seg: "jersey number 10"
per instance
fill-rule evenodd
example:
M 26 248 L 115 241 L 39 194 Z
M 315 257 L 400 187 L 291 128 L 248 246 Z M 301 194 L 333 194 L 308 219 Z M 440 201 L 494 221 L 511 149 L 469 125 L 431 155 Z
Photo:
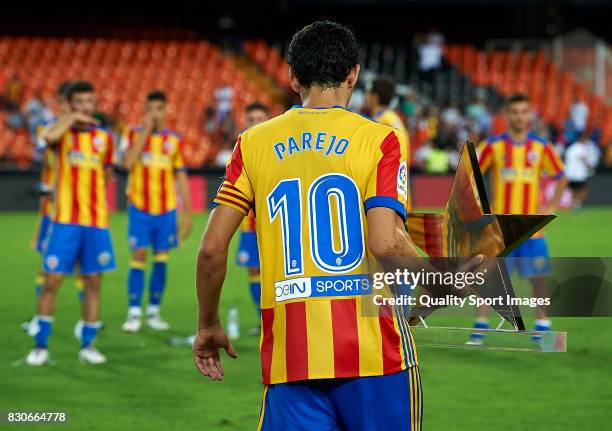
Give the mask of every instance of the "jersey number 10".
M 351 178 L 340 174 L 327 174 L 316 179 L 310 186 L 308 191 L 307 208 L 311 258 L 317 267 L 328 273 L 344 273 L 352 270 L 361 263 L 364 253 L 363 221 L 361 208 L 362 204 L 357 186 Z M 280 220 L 282 231 L 285 276 L 301 275 L 304 271 L 304 263 L 302 234 L 303 222 L 302 218 L 304 201 L 302 201 L 301 181 L 298 177 L 280 181 L 267 198 L 270 223 L 278 216 Z M 337 233 L 338 241 L 334 242 L 334 229 Z M 335 205 L 331 198 L 335 196 Z

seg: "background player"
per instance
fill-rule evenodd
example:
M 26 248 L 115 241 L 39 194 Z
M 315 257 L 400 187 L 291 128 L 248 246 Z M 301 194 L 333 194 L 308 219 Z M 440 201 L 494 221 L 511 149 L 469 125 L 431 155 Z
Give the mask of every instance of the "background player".
M 395 96 L 395 90 L 396 86 L 395 81 L 391 77 L 384 75 L 378 75 L 372 82 L 366 94 L 365 101 L 365 106 L 369 114 L 377 121 L 395 128 L 398 130 L 397 134 L 401 145 L 406 148 L 407 159 L 406 174 L 408 176 L 411 157 L 410 149 L 409 134 L 407 129 L 403 121 L 396 111 L 390 107 L 392 101 Z M 411 211 L 410 184 L 408 180 L 409 188 L 409 195 L 407 201 L 407 211 Z
M 217 350 L 223 347 L 232 358 L 236 355 L 220 323 L 218 309 L 231 237 L 251 208 L 257 208 L 256 227 L 262 261 L 262 332 L 260 348 L 265 389 L 259 428 L 266 430 L 302 429 L 357 430 L 420 429 L 422 401 L 415 348 L 407 324 L 389 308 L 368 317 L 362 310 L 362 294 L 367 293 L 368 256 L 401 258 L 420 255 L 404 229 L 407 180 L 398 174 L 407 157 L 394 129 L 345 109 L 359 76 L 358 47 L 352 32 L 339 24 L 323 20 L 307 26 L 294 35 L 288 51 L 291 86 L 301 96 L 304 106 L 297 106 L 278 117 L 248 129 L 239 136 L 198 252 L 196 281 L 199 306 L 198 333 L 193 347 L 195 363 L 204 376 L 221 381 L 224 373 Z M 316 287 L 327 283 L 344 286 L 340 290 L 322 291 Z M 302 294 L 290 289 L 294 283 Z
M 38 127 L 37 134 L 38 139 L 37 146 L 37 150 L 42 152 L 42 159 L 41 174 L 39 186 L 39 191 L 41 194 L 39 208 L 39 221 L 36 232 L 35 243 L 35 248 L 37 252 L 43 255 L 49 229 L 51 222 L 51 218 L 53 207 L 53 198 L 56 179 L 56 169 L 57 169 L 54 149 L 46 144 L 42 136 L 47 125 L 55 121 L 55 119 L 45 124 Z M 69 112 L 70 108 L 66 95 L 68 89 L 71 81 L 65 81 L 57 87 L 56 97 L 57 111 L 59 116 L 65 115 Z M 35 280 L 35 294 L 38 299 L 44 283 L 44 273 L 42 265 Z M 77 288 L 77 297 L 79 301 L 83 301 L 83 281 L 79 274 L 77 268 L 76 273 L 75 284 Z M 79 338 L 82 330 L 83 321 L 80 318 L 75 326 L 74 332 L 77 339 Z M 22 328 L 27 331 L 32 318 L 22 325 Z
M 27 356 L 26 363 L 30 365 L 42 365 L 49 361 L 48 338 L 51 332 L 56 295 L 64 275 L 73 273 L 75 265 L 79 264 L 84 283 L 83 322 L 79 359 L 84 362 L 94 364 L 106 362 L 106 358 L 93 345 L 98 329 L 99 300 L 101 273 L 115 268 L 114 255 L 108 225 L 108 214 L 106 198 L 106 182 L 112 171 L 113 142 L 110 133 L 97 126 L 98 121 L 92 117 L 95 106 L 94 88 L 88 81 L 73 81 L 66 92 L 71 111 L 62 116 L 54 123 L 49 125 L 43 134 L 45 142 L 54 148 L 57 159 L 57 176 L 53 219 L 44 256 L 45 283 L 38 302 L 37 315 L 29 329 L 35 340 L 35 347 Z
M 121 328 L 127 332 L 136 332 L 140 330 L 142 313 L 141 306 L 144 284 L 144 273 L 148 247 L 153 246 L 153 264 L 149 287 L 149 302 L 146 312 L 146 321 L 148 326 L 155 330 L 168 330 L 170 325 L 160 317 L 160 307 L 166 283 L 168 251 L 178 245 L 176 188 L 178 188 L 183 206 L 181 221 L 181 238 L 185 239 L 191 231 L 192 217 L 186 170 L 182 154 L 182 139 L 179 134 L 166 128 L 167 100 L 165 93 L 158 91 L 151 91 L 146 98 L 143 125 L 129 129 L 121 143 L 122 166 L 129 170 L 127 193 L 129 203 L 128 212 L 128 231 L 129 245 L 132 251 L 128 281 L 129 306 L 127 319 Z
M 567 185 L 567 179 L 564 175 L 564 167 L 552 144 L 530 132 L 532 111 L 528 97 L 521 94 L 513 94 L 506 100 L 506 113 L 509 129 L 501 135 L 489 138 L 479 146 L 479 161 L 482 173 L 492 169 L 493 201 L 493 212 L 499 214 L 551 214 L 556 210 L 563 191 Z M 515 267 L 522 277 L 529 279 L 533 289 L 534 297 L 547 297 L 547 286 L 544 277 L 550 270 L 548 247 L 542 230 L 512 252 L 506 260 L 510 274 Z M 540 180 L 542 172 L 558 180 L 554 194 L 547 206 L 539 209 L 540 195 Z M 538 307 L 536 311 L 536 319 L 535 330 L 540 331 L 550 330 L 551 324 L 544 307 Z M 487 307 L 479 307 L 475 328 L 484 329 L 488 328 Z M 484 335 L 480 333 L 472 333 L 468 344 L 482 344 Z
M 260 313 L 260 264 L 255 227 L 255 219 L 254 212 L 251 210 L 241 223 L 240 228 L 239 248 L 236 257 L 236 263 L 240 266 L 246 267 L 249 274 L 249 288 L 252 299 L 259 315 Z M 269 119 L 269 108 L 261 103 L 255 102 L 248 105 L 245 109 L 245 123 L 247 129 Z M 260 336 L 260 326 L 251 329 L 250 334 L 256 336 Z

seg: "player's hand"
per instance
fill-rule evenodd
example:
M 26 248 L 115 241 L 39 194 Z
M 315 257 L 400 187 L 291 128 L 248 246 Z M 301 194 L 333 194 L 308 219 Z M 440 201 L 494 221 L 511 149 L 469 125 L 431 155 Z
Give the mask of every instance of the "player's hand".
M 193 346 L 194 361 L 196 366 L 201 373 L 212 380 L 218 381 L 223 380 L 224 372 L 220 359 L 219 350 L 221 348 L 225 349 L 227 355 L 233 358 L 237 358 L 235 351 L 221 325 L 217 324 L 216 326 L 208 328 L 199 328 Z
M 84 114 L 80 112 L 75 112 L 71 114 L 72 116 L 72 122 L 74 123 L 78 123 L 94 125 L 99 125 L 100 121 L 97 119 L 91 116 Z
M 189 236 L 191 232 L 193 223 L 193 219 L 191 211 L 184 211 L 181 216 L 180 227 L 180 236 L 182 241 L 185 241 Z
M 143 120 L 143 126 L 146 131 L 152 131 L 154 127 L 155 121 L 154 117 L 153 116 L 150 112 L 146 112 L 144 115 Z

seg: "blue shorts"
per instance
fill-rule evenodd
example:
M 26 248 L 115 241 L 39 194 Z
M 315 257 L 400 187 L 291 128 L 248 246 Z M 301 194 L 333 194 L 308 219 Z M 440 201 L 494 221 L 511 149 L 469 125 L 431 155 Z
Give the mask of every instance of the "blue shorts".
M 109 271 L 116 268 L 114 253 L 109 230 L 105 228 L 100 228 L 69 224 L 52 223 L 50 229 L 44 256 L 44 271 L 50 273 L 58 273 L 69 274 L 73 273 L 76 262 L 80 264 L 80 273 L 85 275 Z
M 236 258 L 236 262 L 239 266 L 248 267 L 259 267 L 260 263 L 258 250 L 257 237 L 255 232 L 249 231 L 241 231 L 240 234 L 239 246 Z
M 36 251 L 41 254 L 44 254 L 45 246 L 46 248 L 47 237 L 51 223 L 51 219 L 49 215 L 42 215 L 41 217 L 36 240 Z
M 418 367 L 413 367 L 394 374 L 370 377 L 316 380 L 269 385 L 265 386 L 258 430 L 267 431 L 309 431 L 313 430 L 322 431 L 342 430 L 351 431 L 413 431 L 421 429 L 423 406 L 423 401 L 420 377 Z
M 509 273 L 512 274 L 513 270 L 517 269 L 521 277 L 528 278 L 546 275 L 550 272 L 550 262 L 547 244 L 544 237 L 535 238 L 529 239 L 508 255 L 505 259 Z
M 128 208 L 128 239 L 131 250 L 146 248 L 151 244 L 155 253 L 169 250 L 178 246 L 177 223 L 177 214 L 175 210 L 159 215 L 152 215 L 138 209 L 130 205 Z

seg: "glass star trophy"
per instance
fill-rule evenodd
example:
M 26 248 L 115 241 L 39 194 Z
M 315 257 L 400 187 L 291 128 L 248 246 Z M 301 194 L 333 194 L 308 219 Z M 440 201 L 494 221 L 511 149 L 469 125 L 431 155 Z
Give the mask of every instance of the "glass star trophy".
M 481 253 L 486 259 L 478 269 L 487 273 L 486 282 L 480 285 L 473 283 L 460 294 L 466 297 L 471 296 L 484 299 L 503 298 L 500 304 L 493 301 L 491 308 L 501 317 L 499 327 L 492 329 L 478 329 L 455 326 L 433 326 L 427 324 L 426 318 L 439 309 L 448 308 L 443 305 L 421 305 L 420 297 L 446 297 L 448 292 L 441 292 L 419 286 L 411 294 L 419 299 L 416 304 L 402 310 L 411 325 L 417 345 L 456 348 L 472 348 L 506 350 L 552 352 L 565 352 L 567 347 L 567 333 L 554 331 L 538 332 L 526 330 L 519 306 L 512 300 L 516 295 L 503 257 L 508 254 L 554 219 L 555 215 L 526 215 L 492 214 L 473 142 L 465 142 L 445 210 L 442 214 L 409 214 L 407 218 L 407 229 L 414 243 L 429 256 L 431 265 L 442 271 L 458 266 L 461 261 Z M 482 334 L 483 344 L 465 343 L 474 332 Z

